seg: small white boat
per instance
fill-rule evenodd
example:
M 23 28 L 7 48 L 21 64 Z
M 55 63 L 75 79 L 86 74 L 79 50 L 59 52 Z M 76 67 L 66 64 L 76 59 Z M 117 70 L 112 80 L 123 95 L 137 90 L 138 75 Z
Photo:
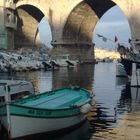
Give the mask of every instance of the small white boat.
M 124 67 L 123 64 L 119 63 L 117 63 L 116 66 L 116 77 L 128 77 L 128 76 Z
M 124 52 L 125 52 L 122 56 L 121 54 L 121 59 L 120 63 L 122 63 L 124 65 L 126 72 L 128 76 L 132 76 L 132 66 L 133 68 L 132 64 L 135 63 L 136 63 L 136 67 L 140 69 L 140 40 L 138 39 L 133 39 L 129 41 L 131 42 L 130 43 L 131 45 L 129 50 L 127 47 L 127 49 L 123 46 L 121 47 L 124 47 Z
M 64 129 L 75 125 L 83 121 L 86 117 L 87 113 L 91 110 L 93 101 L 93 94 L 82 88 L 76 87 L 71 87 L 69 88 L 64 88 L 51 91 L 36 95 L 20 100 L 14 102 L 10 102 L 9 99 L 8 94 L 9 96 L 7 89 L 6 91 L 6 95 L 5 97 L 6 101 L 4 104 L 0 105 L 0 110 L 1 122 L 2 124 L 6 129 L 8 133 L 9 138 L 12 139 L 16 138 L 27 137 L 31 135 L 43 133 L 53 131 Z
M 8 88 L 11 100 L 14 100 L 18 98 L 23 98 L 21 97 L 29 95 L 34 94 L 34 88 L 32 83 L 28 81 L 20 80 L 0 80 L 0 102 L 3 102 L 4 101 L 5 91 L 6 89 L 5 88 L 8 84 Z

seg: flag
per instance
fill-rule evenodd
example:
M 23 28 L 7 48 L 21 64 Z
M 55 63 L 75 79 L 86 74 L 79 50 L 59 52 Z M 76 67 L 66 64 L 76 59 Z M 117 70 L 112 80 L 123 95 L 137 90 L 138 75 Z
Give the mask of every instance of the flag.
M 130 37 L 128 41 L 130 44 L 131 40 Z
M 107 40 L 107 38 L 99 34 L 97 34 L 98 37 L 102 37 L 102 39 L 105 43 Z
M 115 35 L 115 42 L 119 41 L 118 40 L 118 39 Z
M 103 37 L 103 41 L 106 42 L 107 42 L 107 38 L 105 37 Z
M 102 35 L 98 34 L 96 35 L 99 37 L 104 37 Z

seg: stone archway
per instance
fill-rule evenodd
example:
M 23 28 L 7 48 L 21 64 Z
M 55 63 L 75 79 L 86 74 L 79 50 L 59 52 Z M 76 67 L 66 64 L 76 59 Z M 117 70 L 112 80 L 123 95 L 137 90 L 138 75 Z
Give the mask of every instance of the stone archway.
M 37 36 L 38 32 L 38 24 L 44 16 L 44 15 L 38 8 L 31 5 L 21 5 L 23 6 L 19 6 L 16 11 L 18 19 L 17 26 L 18 26 L 16 31 L 15 34 L 15 45 L 16 49 L 18 47 L 32 47 L 36 46 L 40 44 L 40 40 L 38 34 Z
M 92 37 L 96 24 L 99 20 L 99 19 L 107 10 L 116 5 L 115 3 L 109 0 L 104 0 L 104 1 L 106 4 L 107 5 L 103 4 L 103 1 L 97 0 L 92 1 L 90 0 L 84 0 L 74 7 L 73 9 L 68 16 L 64 26 L 62 35 L 61 40 L 61 42 L 57 42 L 57 40 L 54 41 L 53 44 L 55 48 L 55 55 L 60 54 L 60 53 L 63 48 L 63 52 L 70 54 L 72 60 L 73 59 L 80 59 L 80 61 L 87 62 L 93 62 L 94 60 L 94 45 L 92 42 Z
M 50 25 L 52 32 L 52 44 L 60 54 L 67 52 L 73 54 L 78 51 L 80 51 L 80 55 L 83 53 L 84 56 L 81 57 L 85 59 L 83 60 L 90 59 L 94 54 L 91 48 L 94 48 L 91 46 L 93 46 L 91 37 L 97 22 L 102 15 L 109 9 L 117 4 L 124 11 L 123 7 L 120 3 L 127 3 L 127 5 L 131 5 L 132 1 L 137 1 L 135 0 L 127 0 L 130 2 L 128 3 L 124 0 L 126 2 L 121 2 L 121 0 L 71 0 L 67 1 L 63 0 L 46 0 L 33 0 L 35 1 L 27 0 L 18 0 L 16 4 L 17 4 L 18 7 L 25 5 L 29 5 L 34 7 L 38 7 L 38 9 L 41 9 L 47 18 L 50 24 Z M 22 8 L 20 9 L 29 14 L 29 10 Z M 79 46 L 79 50 L 73 49 Z M 34 19 L 36 19 L 31 14 L 30 16 Z M 87 46 L 87 49 L 83 49 L 86 48 Z

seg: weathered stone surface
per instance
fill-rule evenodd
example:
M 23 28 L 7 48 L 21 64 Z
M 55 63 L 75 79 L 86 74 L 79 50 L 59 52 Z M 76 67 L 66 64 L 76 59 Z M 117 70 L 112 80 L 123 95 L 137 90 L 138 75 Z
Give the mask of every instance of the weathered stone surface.
M 36 42 L 36 33 L 38 26 L 38 21 L 35 19 L 25 11 L 21 9 L 18 9 L 17 12 L 18 12 L 19 20 L 21 23 L 22 24 L 18 24 L 18 27 L 16 32 L 15 33 L 15 47 L 32 47 L 38 44 L 39 44 L 40 40 L 37 40 Z
M 128 20 L 131 30 L 131 32 L 132 38 L 136 39 L 136 38 L 140 39 L 140 0 L 113 0 L 122 10 L 126 16 L 126 17 Z

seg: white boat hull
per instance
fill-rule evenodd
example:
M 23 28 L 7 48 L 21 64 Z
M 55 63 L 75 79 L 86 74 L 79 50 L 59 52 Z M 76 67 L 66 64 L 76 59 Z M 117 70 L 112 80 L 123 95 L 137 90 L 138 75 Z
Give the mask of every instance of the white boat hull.
M 32 94 L 34 94 L 34 88 L 31 82 L 25 81 L 11 80 L 0 80 L 0 89 L 1 93 L 0 91 L 0 96 L 4 96 L 5 94 L 5 89 L 4 84 L 7 83 L 8 84 L 10 89 L 9 93 L 10 95 L 23 92 L 27 91 L 31 93 Z
M 119 77 L 127 77 L 127 74 L 124 67 L 121 63 L 117 63 L 119 64 L 116 64 L 116 76 Z
M 9 121 L 13 124 L 11 124 L 11 128 L 10 137 L 11 139 L 21 137 L 28 136 L 36 134 L 48 132 L 62 129 L 70 127 L 79 123 L 83 121 L 86 117 L 85 115 L 81 114 L 82 115 L 75 116 L 64 118 L 43 118 L 35 118 L 19 116 L 11 116 L 11 121 Z M 3 120 L 6 120 L 5 116 L 4 118 L 3 116 Z

